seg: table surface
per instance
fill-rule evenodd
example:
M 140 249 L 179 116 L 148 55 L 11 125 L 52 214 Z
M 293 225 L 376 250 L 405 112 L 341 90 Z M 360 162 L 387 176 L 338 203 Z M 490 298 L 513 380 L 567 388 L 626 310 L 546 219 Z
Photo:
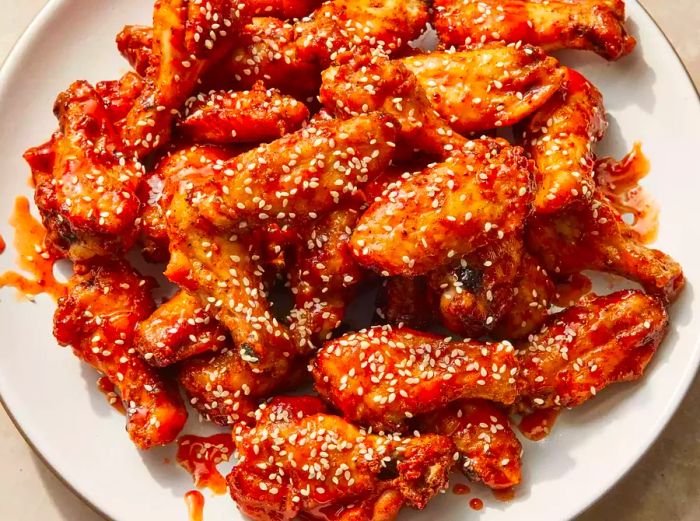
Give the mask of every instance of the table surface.
M 677 413 L 653 447 L 623 480 L 589 510 L 579 517 L 578 521 L 657 521 L 689 521 L 698 519 L 700 507 L 700 417 L 700 377 L 695 382 Z M 58 480 L 25 443 L 10 421 L 2 408 L 0 410 L 0 488 L 3 492 L 0 504 L 0 520 L 17 521 L 104 521 Z M 700 88 L 700 40 L 697 29 L 700 24 L 700 2 L 696 0 L 641 0 L 655 18 L 680 54 L 696 84 Z M 0 63 L 26 26 L 47 0 L 0 0 Z

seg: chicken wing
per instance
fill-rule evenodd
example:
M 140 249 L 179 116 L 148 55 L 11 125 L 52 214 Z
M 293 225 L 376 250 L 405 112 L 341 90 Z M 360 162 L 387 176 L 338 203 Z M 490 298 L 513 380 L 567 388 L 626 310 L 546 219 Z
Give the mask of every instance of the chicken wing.
M 338 416 L 327 414 L 321 401 L 312 397 L 277 398 L 258 413 L 259 420 L 256 426 L 235 437 L 239 461 L 227 478 L 231 495 L 245 515 L 260 521 L 289 521 L 298 517 L 332 521 L 393 520 L 403 505 L 423 509 L 433 496 L 446 487 L 454 449 L 449 439 L 438 435 L 425 435 L 417 437 L 378 436 L 359 429 Z
M 515 233 L 522 228 L 531 201 L 529 164 L 521 148 L 511 146 L 501 139 L 481 139 L 468 142 L 462 150 L 456 151 L 445 162 L 433 165 L 408 179 L 396 182 L 396 188 L 373 203 L 363 215 L 351 239 L 352 250 L 359 263 L 380 273 L 384 276 L 395 275 L 416 276 L 435 270 L 491 242 L 500 240 L 507 234 Z
M 522 446 L 511 427 L 508 417 L 499 407 L 489 401 L 475 399 L 458 401 L 439 411 L 420 418 L 419 425 L 424 431 L 437 433 L 451 438 L 458 450 L 462 465 L 462 470 L 471 481 L 482 482 L 493 490 L 506 489 L 521 483 L 521 460 Z
M 267 142 L 299 129 L 309 116 L 309 112 L 305 105 L 291 97 L 282 95 L 275 89 L 266 89 L 258 82 L 251 91 L 212 91 L 207 94 L 200 94 L 187 101 L 184 119 L 178 125 L 180 133 L 186 138 L 196 142 L 227 144 L 231 143 L 254 143 Z
M 398 276 L 384 279 L 378 293 L 376 313 L 381 322 L 399 327 L 406 326 L 413 328 L 422 329 L 433 323 L 435 319 L 434 300 L 427 281 L 426 277 L 406 277 Z
M 658 298 L 633 290 L 626 290 L 603 296 L 590 295 L 577 304 L 551 316 L 537 335 L 533 336 L 528 345 L 517 353 L 522 367 L 519 378 L 522 404 L 528 408 L 574 407 L 584 402 L 612 383 L 639 379 L 664 336 L 668 326 L 668 316 L 663 302 Z
M 282 20 L 300 18 L 307 16 L 321 4 L 322 0 L 246 0 L 246 9 L 255 16 L 266 16 L 278 18 Z
M 508 342 L 492 343 L 458 341 L 405 328 L 394 329 L 390 326 L 381 326 L 348 334 L 327 343 L 317 354 L 312 369 L 316 390 L 350 420 L 379 429 L 396 430 L 406 427 L 406 422 L 415 415 L 430 412 L 461 398 L 484 398 L 507 404 L 513 403 L 517 395 L 515 376 L 518 370 L 513 347 Z
M 157 66 L 128 116 L 122 135 L 124 143 L 139 158 L 168 142 L 174 116 L 184 101 L 191 95 L 203 73 L 233 49 L 242 25 L 248 16 L 241 12 L 241 4 L 227 0 L 156 0 L 154 8 L 153 52 Z
M 112 123 L 117 131 L 120 132 L 125 118 L 133 106 L 136 100 L 144 88 L 144 81 L 139 75 L 133 72 L 128 72 L 118 80 L 102 81 L 95 84 L 95 89 L 101 98 L 109 115 L 109 119 Z
M 428 275 L 429 284 L 438 297 L 439 314 L 443 325 L 452 332 L 468 337 L 479 337 L 492 330 L 507 312 L 514 297 L 513 288 L 519 276 L 523 254 L 523 242 L 520 234 L 511 234 L 500 240 L 476 250 L 471 254 L 461 259 L 457 266 L 439 270 Z
M 524 147 L 536 163 L 535 176 L 537 188 L 535 196 L 535 211 L 542 213 L 553 212 L 580 198 L 588 199 L 592 197 L 595 185 L 594 176 L 595 157 L 591 146 L 602 138 L 607 127 L 603 98 L 598 89 L 576 71 L 568 68 L 566 82 L 562 90 L 551 99 L 546 105 L 536 112 L 527 124 L 523 135 Z
M 145 78 L 153 76 L 155 70 L 158 66 L 158 61 L 159 57 L 154 54 L 153 49 L 153 28 L 149 26 L 133 25 L 127 25 L 120 32 L 116 38 L 118 50 L 131 66 L 140 76 Z
M 295 306 L 290 315 L 290 329 L 298 344 L 304 347 L 307 342 L 316 347 L 320 347 L 324 341 L 328 339 L 344 318 L 346 308 L 363 278 L 363 274 L 349 250 L 348 242 L 358 218 L 358 213 L 355 209 L 349 208 L 331 212 L 303 231 L 293 251 L 293 258 L 290 262 L 290 280 Z
M 625 17 L 625 5 L 623 0 L 435 0 L 434 5 L 434 16 L 433 23 L 443 44 L 459 46 L 472 43 L 483 43 L 491 41 L 503 41 L 507 43 L 523 43 L 537 45 L 548 51 L 560 49 L 573 49 L 590 50 L 609 60 L 616 60 L 632 52 L 637 41 L 627 33 L 624 25 Z
M 83 260 L 127 251 L 136 238 L 135 222 L 139 209 L 139 202 L 135 192 L 142 176 L 142 167 L 124 156 L 119 150 L 119 141 L 102 100 L 93 87 L 86 82 L 76 82 L 58 96 L 54 109 L 59 121 L 59 130 L 52 138 L 51 165 L 47 160 L 41 169 L 33 169 L 33 179 L 36 187 L 35 200 L 48 233 L 47 237 L 53 249 L 73 260 Z
M 526 234 L 527 245 L 541 261 L 544 268 L 554 274 L 568 275 L 586 270 L 597 270 L 615 273 L 640 283 L 648 293 L 656 295 L 669 302 L 677 296 L 683 287 L 685 281 L 682 269 L 676 261 L 661 251 L 648 248 L 636 240 L 634 234 L 629 232 L 627 225 L 607 202 L 595 199 L 591 202 L 579 203 L 553 215 L 535 215 L 528 223 Z
M 142 360 L 133 348 L 134 329 L 139 321 L 147 317 L 154 306 L 150 293 L 152 281 L 139 275 L 124 261 L 116 260 L 75 265 L 75 275 L 71 278 L 68 294 L 60 299 L 54 319 L 54 334 L 60 345 L 70 345 L 77 356 L 105 375 L 118 390 L 127 414 L 127 430 L 134 444 L 142 450 L 172 442 L 181 430 L 188 416 L 183 403 L 175 386 Z
M 375 56 L 367 58 L 358 59 L 344 65 L 327 69 L 323 72 L 320 99 L 326 108 L 341 117 L 348 117 L 379 110 L 395 118 L 400 124 L 398 150 L 406 148 L 405 155 L 411 155 L 415 151 L 424 151 L 442 158 L 454 150 L 462 148 L 466 143 L 466 139 L 455 133 L 446 121 L 432 107 L 423 88 L 419 85 L 415 75 L 401 62 Z
M 134 347 L 149 364 L 158 367 L 165 367 L 204 352 L 220 350 L 231 343 L 225 328 L 212 317 L 211 305 L 202 306 L 198 298 L 181 290 L 170 299 L 158 307 L 149 317 L 138 324 L 134 341 Z
M 457 132 L 468 133 L 512 125 L 522 120 L 537 110 L 553 96 L 563 83 L 566 73 L 555 58 L 546 55 L 541 49 L 527 45 L 519 46 L 491 45 L 459 52 L 434 52 L 402 58 L 401 62 L 416 76 L 418 83 L 425 91 L 431 105 L 450 125 Z

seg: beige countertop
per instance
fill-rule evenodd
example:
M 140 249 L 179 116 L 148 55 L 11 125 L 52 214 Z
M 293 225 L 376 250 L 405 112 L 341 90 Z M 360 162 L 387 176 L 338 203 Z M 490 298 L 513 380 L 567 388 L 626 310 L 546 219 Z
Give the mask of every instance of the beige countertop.
M 700 519 L 700 413 L 700 377 L 693 385 L 679 410 L 657 442 L 625 478 L 586 513 L 579 517 L 579 521 L 688 521 Z M 2 493 L 0 504 L 0 521 L 104 521 L 61 483 L 33 453 L 15 429 L 4 411 L 0 407 L 0 489 Z M 674 45 L 685 62 L 696 84 L 700 86 L 700 0 L 642 0 Z M 47 0 L 0 0 L 0 62 L 4 59 L 11 47 L 29 22 Z

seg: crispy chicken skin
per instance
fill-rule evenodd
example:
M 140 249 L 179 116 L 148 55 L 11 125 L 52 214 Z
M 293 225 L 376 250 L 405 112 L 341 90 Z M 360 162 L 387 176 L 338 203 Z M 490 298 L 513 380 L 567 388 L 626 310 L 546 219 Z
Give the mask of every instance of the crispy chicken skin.
M 673 301 L 682 289 L 685 281 L 681 266 L 669 256 L 661 251 L 648 248 L 638 241 L 617 212 L 606 202 L 595 199 L 590 202 L 581 202 L 555 214 L 549 215 L 535 215 L 528 223 L 526 235 L 527 245 L 541 261 L 544 268 L 554 275 L 567 275 L 587 270 L 597 270 L 615 273 L 640 283 L 648 293 L 659 296 L 667 302 Z
M 150 292 L 153 283 L 151 279 L 143 278 L 124 261 L 112 260 L 102 262 L 96 261 L 85 264 L 76 264 L 67 295 L 60 299 L 54 319 L 54 334 L 60 344 L 72 346 L 75 355 L 105 375 L 119 392 L 127 415 L 127 430 L 134 444 L 142 450 L 172 442 L 181 430 L 188 416 L 176 387 L 142 360 L 132 347 L 135 327 L 139 321 L 147 317 L 154 306 Z
M 490 41 L 519 42 L 540 46 L 546 51 L 561 49 L 572 49 L 591 50 L 608 60 L 616 60 L 632 52 L 636 43 L 635 39 L 627 33 L 624 25 L 625 17 L 624 0 L 435 0 L 433 24 L 443 45 L 459 46 L 472 43 L 485 43 Z
M 503 139 L 481 139 L 468 142 L 462 150 L 456 151 L 446 160 L 395 184 L 395 188 L 375 201 L 362 216 L 351 240 L 352 251 L 360 264 L 385 276 L 396 275 L 416 276 L 432 271 L 482 247 L 522 228 L 531 201 L 529 164 L 521 148 L 511 146 Z
M 257 143 L 270 141 L 299 129 L 309 116 L 309 111 L 304 104 L 289 96 L 281 95 L 277 89 L 265 89 L 261 83 L 257 83 L 251 91 L 212 91 L 207 94 L 201 93 L 189 100 L 186 105 L 185 116 L 178 126 L 180 132 L 185 138 L 196 142 L 213 143 Z
M 363 274 L 349 250 L 348 242 L 358 218 L 358 212 L 353 208 L 334 210 L 321 218 L 303 231 L 293 250 L 290 262 L 290 282 L 295 304 L 290 314 L 290 329 L 298 344 L 304 347 L 308 341 L 315 347 L 320 347 L 324 341 L 328 339 L 344 318 L 346 307 L 355 295 L 357 286 L 363 279 Z
M 512 345 L 508 342 L 490 343 L 471 341 L 458 341 L 405 328 L 393 328 L 389 326 L 378 326 L 348 334 L 328 342 L 317 354 L 312 369 L 316 390 L 348 419 L 377 429 L 396 430 L 406 427 L 408 420 L 416 415 L 430 412 L 461 398 L 484 398 L 506 404 L 512 404 L 517 398 L 516 379 L 518 368 Z
M 238 3 L 227 0 L 156 0 L 154 7 L 153 53 L 157 66 L 147 78 L 147 84 L 127 117 L 122 136 L 125 143 L 136 156 L 141 157 L 169 141 L 174 114 L 192 93 L 204 72 L 234 48 L 241 27 L 247 17 L 241 10 Z
M 505 489 L 518 485 L 521 481 L 521 460 L 522 446 L 512 429 L 507 414 L 496 405 L 486 400 L 473 399 L 457 401 L 443 409 L 420 418 L 418 422 L 421 430 L 445 435 L 452 439 L 460 455 L 461 469 L 470 480 L 481 482 L 493 490 Z
M 463 258 L 456 266 L 436 271 L 428 275 L 429 285 L 438 296 L 439 315 L 444 326 L 452 332 L 468 337 L 479 337 L 492 330 L 509 309 L 514 296 L 513 288 L 520 272 L 523 254 L 523 243 L 520 234 L 511 234 L 477 250 Z
M 521 368 L 519 383 L 521 390 L 521 404 L 527 408 L 576 407 L 612 383 L 639 379 L 664 336 L 668 326 L 668 315 L 663 302 L 658 298 L 633 290 L 624 290 L 604 296 L 589 295 L 577 304 L 551 316 L 539 332 L 518 352 Z
M 546 105 L 536 112 L 526 125 L 523 137 L 524 147 L 536 164 L 535 175 L 537 188 L 535 196 L 535 211 L 542 213 L 553 212 L 580 198 L 591 199 L 595 185 L 594 177 L 595 157 L 591 147 L 604 136 L 607 124 L 602 95 L 595 86 L 573 69 L 567 69 L 567 77 L 563 88 Z
M 349 117 L 368 112 L 379 110 L 394 117 L 400 124 L 398 149 L 407 148 L 414 151 L 423 151 L 441 157 L 448 155 L 452 150 L 462 148 L 466 143 L 466 139 L 459 135 L 455 134 L 445 119 L 438 115 L 430 103 L 422 86 L 418 84 L 416 77 L 402 62 L 389 60 L 383 57 L 375 56 L 356 60 L 344 65 L 327 69 L 322 74 L 322 82 L 319 98 L 326 108 L 341 117 Z
M 46 228 L 51 249 L 73 260 L 83 260 L 126 251 L 134 242 L 136 235 L 135 221 L 139 210 L 139 202 L 135 192 L 142 175 L 141 166 L 125 157 L 119 150 L 119 141 L 110 119 L 110 115 L 97 92 L 89 83 L 80 81 L 74 83 L 57 97 L 54 110 L 59 122 L 59 131 L 55 133 L 51 141 L 52 154 L 44 154 L 39 169 L 32 158 L 37 152 L 31 148 L 25 156 L 33 169 L 33 180 L 36 187 L 35 200 Z
M 468 133 L 512 125 L 519 122 L 537 110 L 557 92 L 564 80 L 566 73 L 555 58 L 546 55 L 541 49 L 527 45 L 517 47 L 497 44 L 456 52 L 434 52 L 402 58 L 401 62 L 416 76 L 418 83 L 425 91 L 431 105 L 450 125 L 457 132 Z
M 225 328 L 212 317 L 211 305 L 203 306 L 198 298 L 180 289 L 171 299 L 161 305 L 147 318 L 137 325 L 134 343 L 135 348 L 148 363 L 157 367 L 165 367 L 204 352 L 219 350 L 230 344 L 230 340 Z
M 448 474 L 453 462 L 454 447 L 448 437 L 428 434 L 417 437 L 381 436 L 369 433 L 336 416 L 327 413 L 321 401 L 313 397 L 285 397 L 276 399 L 257 412 L 258 421 L 254 429 L 244 429 L 234 438 L 240 459 L 227 478 L 231 495 L 245 515 L 259 521 L 290 521 L 299 517 L 332 521 L 392 521 L 403 505 L 421 509 L 441 490 L 447 486 Z

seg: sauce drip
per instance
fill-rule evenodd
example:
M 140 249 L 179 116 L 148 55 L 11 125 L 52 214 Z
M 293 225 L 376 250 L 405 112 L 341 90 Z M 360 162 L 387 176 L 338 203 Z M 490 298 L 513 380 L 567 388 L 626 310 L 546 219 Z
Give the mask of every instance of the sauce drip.
M 602 193 L 621 215 L 629 215 L 633 218 L 630 227 L 637 239 L 644 243 L 653 242 L 657 237 L 659 211 L 658 207 L 638 183 L 650 172 L 650 163 L 643 153 L 640 143 L 635 143 L 631 152 L 618 162 L 611 158 L 602 159 L 596 163 L 596 179 Z
M 184 497 L 185 502 L 187 506 L 189 518 L 190 521 L 203 521 L 203 510 L 205 501 L 203 495 L 199 491 L 193 490 L 187 492 Z
M 4 252 L 6 249 L 6 243 L 3 237 L 1 235 L 0 237 L 0 254 L 4 253 Z
M 29 273 L 34 278 L 28 278 L 11 270 L 0 275 L 0 287 L 9 286 L 14 287 L 22 295 L 31 297 L 42 293 L 46 293 L 57 299 L 65 294 L 66 285 L 57 281 L 53 273 L 55 260 L 44 247 L 46 232 L 41 223 L 30 214 L 29 200 L 25 197 L 16 197 L 13 214 L 10 219 L 10 223 L 15 230 L 14 245 L 18 253 L 17 264 L 19 268 Z
M 569 276 L 568 280 L 561 282 L 556 285 L 555 297 L 551 300 L 553 304 L 560 307 L 567 307 L 572 305 L 582 297 L 591 291 L 592 287 L 592 283 L 590 279 L 581 273 L 576 273 Z
M 234 444 L 230 434 L 217 434 L 209 437 L 183 436 L 178 439 L 177 462 L 192 475 L 196 488 L 207 488 L 220 495 L 227 492 L 226 478 L 217 470 L 216 465 L 229 460 L 234 450 Z
M 470 488 L 468 485 L 462 484 L 455 484 L 453 488 L 453 493 L 457 495 L 465 495 L 470 493 Z
M 505 502 L 512 501 L 515 497 L 515 490 L 512 488 L 505 488 L 507 489 L 494 490 L 492 491 L 495 498 L 500 501 Z
M 519 426 L 521 433 L 527 438 L 533 441 L 539 441 L 545 438 L 551 431 L 559 414 L 559 409 L 538 409 L 522 417 Z
M 121 414 L 125 414 L 125 410 L 122 402 L 120 398 L 115 391 L 115 385 L 105 376 L 103 376 L 98 379 L 97 384 L 98 390 L 104 394 L 107 399 L 109 404 L 116 410 L 120 412 Z
M 470 500 L 469 505 L 472 509 L 478 511 L 483 509 L 484 505 L 482 500 L 478 498 L 474 498 Z

